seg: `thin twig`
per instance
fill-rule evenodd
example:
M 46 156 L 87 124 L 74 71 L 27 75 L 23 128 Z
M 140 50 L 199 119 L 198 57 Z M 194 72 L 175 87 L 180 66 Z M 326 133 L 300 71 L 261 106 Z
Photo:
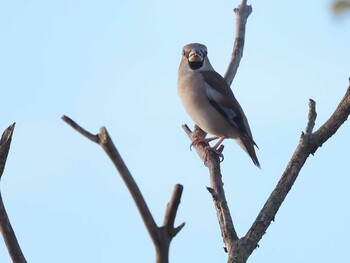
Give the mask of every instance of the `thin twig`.
M 89 132 L 80 126 L 74 121 L 70 118 L 64 115 L 61 117 L 64 122 L 65 120 L 65 122 L 79 133 L 90 140 L 98 144 L 100 143 L 99 141 L 99 137 L 98 135 L 94 135 Z

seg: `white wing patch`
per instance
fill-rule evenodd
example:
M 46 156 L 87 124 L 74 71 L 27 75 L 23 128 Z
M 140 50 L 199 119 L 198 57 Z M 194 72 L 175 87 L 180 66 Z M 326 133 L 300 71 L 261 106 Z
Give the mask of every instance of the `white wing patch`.
M 212 87 L 208 84 L 205 85 L 205 90 L 206 94 L 209 99 L 210 100 L 215 103 L 216 107 L 215 108 L 220 112 L 225 114 L 229 122 L 237 127 L 240 126 L 235 122 L 235 118 L 238 116 L 236 112 L 231 108 L 224 106 L 220 102 L 224 100 L 225 99 L 223 95 L 218 91 Z

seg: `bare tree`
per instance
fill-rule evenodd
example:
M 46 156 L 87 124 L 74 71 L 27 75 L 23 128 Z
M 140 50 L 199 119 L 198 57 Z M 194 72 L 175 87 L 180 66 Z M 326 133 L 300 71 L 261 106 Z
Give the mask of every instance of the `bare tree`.
M 318 148 L 322 146 L 329 138 L 335 134 L 340 127 L 347 119 L 350 113 L 350 87 L 348 87 L 344 96 L 334 112 L 324 124 L 314 131 L 316 116 L 316 103 L 310 98 L 309 103 L 309 111 L 305 130 L 301 134 L 298 145 L 279 181 L 249 229 L 243 237 L 238 237 L 226 198 L 222 179 L 219 156 L 213 152 L 204 150 L 206 146 L 202 143 L 194 146 L 199 156 L 205 163 L 208 169 L 211 186 L 207 188 L 212 197 L 218 220 L 229 263 L 242 263 L 246 262 L 271 224 L 284 200 L 291 189 L 302 168 L 310 154 L 315 154 Z M 155 246 L 157 263 L 167 263 L 171 241 L 183 227 L 185 223 L 180 224 L 177 228 L 173 226 L 183 190 L 182 185 L 175 185 L 171 199 L 167 206 L 162 227 L 157 226 L 153 217 L 136 183 L 121 157 L 106 129 L 102 127 L 99 133 L 95 135 L 88 132 L 67 116 L 62 116 L 64 121 L 82 135 L 101 146 L 114 164 L 125 183 L 139 211 L 150 236 Z M 233 82 L 243 54 L 246 24 L 248 18 L 252 11 L 246 0 L 242 0 L 239 6 L 234 9 L 236 16 L 236 33 L 231 60 L 224 77 L 230 86 Z M 26 262 L 18 243 L 5 210 L 0 193 L 0 229 L 13 262 Z M 4 131 L 0 143 L 0 179 L 5 167 L 14 128 L 14 124 Z M 205 132 L 195 126 L 194 132 L 190 130 L 186 124 L 182 127 L 192 142 L 198 136 L 206 136 Z M 223 146 L 219 149 L 223 151 Z

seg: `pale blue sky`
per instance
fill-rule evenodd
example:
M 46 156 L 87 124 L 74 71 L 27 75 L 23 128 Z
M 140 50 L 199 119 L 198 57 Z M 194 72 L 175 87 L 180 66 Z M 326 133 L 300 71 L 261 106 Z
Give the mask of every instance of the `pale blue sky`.
M 94 1 L 15 1 L 1 0 L 0 5 L 0 42 L 1 132 L 14 121 L 16 127 L 6 169 L 1 182 L 2 195 L 13 226 L 28 262 L 42 263 L 71 262 L 154 262 L 154 248 L 128 192 L 112 164 L 100 147 L 82 137 L 60 120 L 61 115 L 66 114 L 93 133 L 105 125 L 139 185 L 157 222 L 161 224 L 174 184 L 184 184 L 184 192 L 175 223 L 186 222 L 186 226 L 171 243 L 170 262 L 227 262 L 212 201 L 206 189 L 209 184 L 207 170 L 194 152 L 189 151 L 189 141 L 180 126 L 184 123 L 193 124 L 182 108 L 176 92 L 177 70 L 183 44 L 199 42 L 207 45 L 212 64 L 220 74 L 225 71 L 231 54 L 235 27 L 235 17 L 232 10 L 240 1 Z M 248 21 L 244 56 L 232 87 L 247 115 L 256 141 L 260 149 L 257 153 L 263 169 L 257 169 L 246 154 L 232 141 L 225 142 L 225 160 L 222 165 L 226 193 L 239 237 L 245 233 L 275 186 L 298 142 L 300 133 L 305 128 L 309 97 L 317 101 L 317 127 L 330 116 L 346 90 L 350 73 L 350 17 L 335 18 L 330 11 L 330 0 L 319 1 L 250 1 L 254 10 Z M 250 258 L 249 263 L 265 262 L 276 263 L 308 262 L 313 263 L 345 262 L 348 256 L 349 217 L 349 180 L 348 155 L 350 126 L 347 122 L 336 135 L 308 160 L 297 181 L 257 249 Z M 2 239 L 0 245 L 0 263 L 11 262 Z

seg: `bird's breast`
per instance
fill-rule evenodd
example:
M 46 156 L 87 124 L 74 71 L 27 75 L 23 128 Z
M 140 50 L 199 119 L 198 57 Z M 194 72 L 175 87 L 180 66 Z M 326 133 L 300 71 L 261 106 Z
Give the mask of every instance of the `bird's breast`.
M 185 74 L 178 78 L 178 93 L 182 103 L 187 113 L 196 124 L 202 129 L 206 132 L 217 136 L 233 138 L 237 137 L 237 131 L 210 103 L 205 91 L 206 83 L 201 75 L 202 74 Z

